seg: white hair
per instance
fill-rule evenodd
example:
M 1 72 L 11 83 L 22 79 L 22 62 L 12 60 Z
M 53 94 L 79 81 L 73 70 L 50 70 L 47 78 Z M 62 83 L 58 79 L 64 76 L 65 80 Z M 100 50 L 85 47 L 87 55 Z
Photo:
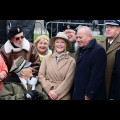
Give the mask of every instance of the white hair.
M 92 33 L 92 29 L 91 31 L 90 27 L 86 26 L 80 26 L 77 31 L 77 32 L 82 29 L 84 29 L 85 32 L 89 34 L 94 35 Z

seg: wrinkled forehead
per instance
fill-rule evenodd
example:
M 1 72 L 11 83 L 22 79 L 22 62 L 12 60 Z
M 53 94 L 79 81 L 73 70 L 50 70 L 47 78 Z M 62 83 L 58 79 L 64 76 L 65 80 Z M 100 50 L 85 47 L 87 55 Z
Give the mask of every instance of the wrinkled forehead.
M 69 29 L 65 30 L 65 34 L 67 32 L 76 32 L 72 29 Z
M 41 39 L 40 38 L 39 43 L 47 43 L 48 45 L 49 41 L 46 39 Z
M 26 74 L 26 71 L 29 71 L 33 69 L 31 66 L 29 66 L 24 68 L 20 71 L 24 71 Z

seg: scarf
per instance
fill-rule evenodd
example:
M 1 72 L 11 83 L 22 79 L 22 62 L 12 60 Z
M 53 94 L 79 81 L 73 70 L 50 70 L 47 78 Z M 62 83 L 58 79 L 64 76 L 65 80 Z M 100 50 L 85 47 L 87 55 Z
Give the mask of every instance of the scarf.
M 56 53 L 56 57 L 57 65 L 64 57 L 64 55 L 69 53 L 70 52 L 65 52 L 60 54 Z

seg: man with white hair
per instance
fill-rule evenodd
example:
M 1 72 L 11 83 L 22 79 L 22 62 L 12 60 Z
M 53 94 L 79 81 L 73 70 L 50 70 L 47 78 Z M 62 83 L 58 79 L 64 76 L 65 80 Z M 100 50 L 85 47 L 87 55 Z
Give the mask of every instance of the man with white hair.
M 75 100 L 104 100 L 106 99 L 105 82 L 105 78 L 104 80 L 105 74 L 106 63 L 107 59 L 106 54 L 104 48 L 98 44 L 97 44 L 95 39 L 93 39 L 92 31 L 91 31 L 89 27 L 84 26 L 80 28 L 79 28 L 77 32 L 77 35 L 76 40 L 78 43 L 79 47 L 79 51 L 78 58 L 76 64 L 76 68 L 74 80 L 74 87 L 72 99 Z
M 12 64 L 13 60 L 14 60 L 20 56 L 21 56 L 26 60 L 32 63 L 31 67 L 33 68 L 33 75 L 36 76 L 38 75 L 38 73 L 40 65 L 40 61 L 38 53 L 36 48 L 33 43 L 30 43 L 24 36 L 23 30 L 21 26 L 19 25 L 18 25 L 11 27 L 11 29 L 9 30 L 8 37 L 8 41 L 0 48 L 0 52 L 4 59 L 6 64 L 8 67 L 8 72 L 10 71 Z

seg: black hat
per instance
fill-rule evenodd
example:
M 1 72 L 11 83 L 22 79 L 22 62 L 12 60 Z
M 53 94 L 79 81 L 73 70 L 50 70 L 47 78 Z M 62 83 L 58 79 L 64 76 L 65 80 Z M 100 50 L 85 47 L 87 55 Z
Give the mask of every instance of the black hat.
M 113 25 L 120 26 L 120 20 L 106 20 L 105 23 L 107 25 Z
M 22 27 L 23 26 L 17 25 L 16 26 L 12 26 L 9 31 L 8 35 L 8 39 L 10 39 L 16 35 L 22 32 L 23 32 Z

